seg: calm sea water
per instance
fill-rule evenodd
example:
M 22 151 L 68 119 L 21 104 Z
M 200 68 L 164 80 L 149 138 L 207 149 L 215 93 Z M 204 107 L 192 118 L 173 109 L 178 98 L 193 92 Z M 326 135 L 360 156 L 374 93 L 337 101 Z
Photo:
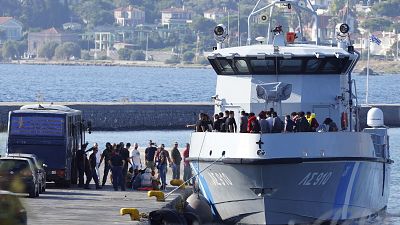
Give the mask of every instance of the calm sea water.
M 189 142 L 191 131 L 187 130 L 182 131 L 137 131 L 115 132 L 94 132 L 86 137 L 90 145 L 97 141 L 102 148 L 106 142 L 117 143 L 122 141 L 126 143 L 129 142 L 133 143 L 135 142 L 139 143 L 140 147 L 145 147 L 150 139 L 154 141 L 158 144 L 164 143 L 167 147 L 169 149 L 173 142 L 178 141 L 181 149 L 187 141 Z M 391 192 L 386 216 L 382 218 L 378 218 L 372 222 L 366 224 L 386 224 L 384 225 L 400 224 L 400 150 L 400 128 L 392 128 L 394 129 L 389 129 L 391 152 L 392 159 L 396 162 L 392 166 Z M 0 154 L 4 154 L 6 143 L 7 133 L 0 133 Z
M 83 101 L 92 102 L 128 100 L 134 102 L 189 102 L 210 101 L 210 96 L 214 95 L 215 91 L 216 77 L 215 72 L 211 69 L 167 68 L 125 67 L 72 66 L 59 66 L 49 65 L 45 66 L 31 65 L 16 65 L 0 64 L 0 101 L 4 102 L 11 101 L 35 101 L 39 98 L 45 101 Z M 400 89 L 397 85 L 400 81 L 400 75 L 386 75 L 382 76 L 370 76 L 369 91 L 369 103 L 400 103 Z M 366 76 L 355 76 L 353 77 L 357 82 L 358 95 L 361 103 L 365 101 L 365 86 Z

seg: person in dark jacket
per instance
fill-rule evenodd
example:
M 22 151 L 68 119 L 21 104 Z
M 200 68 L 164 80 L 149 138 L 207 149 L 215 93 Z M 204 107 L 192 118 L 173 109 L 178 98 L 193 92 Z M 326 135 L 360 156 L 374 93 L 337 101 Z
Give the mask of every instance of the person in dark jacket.
M 282 132 L 284 128 L 284 124 L 282 120 L 277 116 L 277 112 L 273 111 L 275 112 L 272 112 L 273 124 L 271 131 L 273 133 L 280 133 Z
M 227 109 L 224 113 L 223 117 L 222 117 L 221 132 L 227 132 L 227 128 L 226 121 L 229 117 L 229 112 Z
M 219 132 L 221 129 L 222 119 L 219 118 L 219 114 L 215 114 L 214 117 L 213 130 Z
M 122 178 L 122 171 L 125 164 L 126 163 L 123 158 L 120 154 L 119 150 L 117 149 L 114 154 L 110 159 L 109 162 L 108 162 L 111 168 L 113 176 L 113 186 L 115 191 L 118 191 L 118 188 L 121 187 L 121 191 L 125 191 L 125 183 Z
M 229 111 L 229 116 L 226 120 L 225 122 L 225 126 L 226 132 L 236 133 L 237 131 L 237 125 L 234 117 L 234 113 L 233 111 Z
M 247 131 L 248 116 L 247 115 L 245 111 L 241 111 L 240 122 L 240 133 L 246 133 Z
M 92 152 L 89 157 L 90 171 L 89 175 L 86 181 L 85 189 L 90 189 L 89 185 L 92 179 L 94 180 L 96 187 L 96 189 L 101 189 L 99 182 L 98 176 L 96 171 L 97 157 L 96 155 L 98 151 L 98 147 L 94 147 L 90 149 L 92 149 Z
M 85 163 L 85 151 L 88 144 L 89 143 L 86 143 L 81 146 L 81 147 L 76 153 L 76 164 L 78 175 L 78 187 L 84 187 L 84 181 Z
M 122 172 L 122 175 L 124 183 L 126 183 L 127 178 L 128 166 L 132 164 L 129 156 L 130 154 L 128 149 L 130 148 L 131 144 L 129 143 L 126 144 L 126 147 L 124 147 L 124 143 L 122 142 L 121 141 L 120 146 L 121 146 L 120 153 L 121 156 L 125 162 Z
M 100 161 L 99 164 L 99 168 L 104 159 L 104 169 L 103 173 L 102 186 L 104 186 L 107 180 L 108 174 L 110 170 L 110 165 L 109 167 L 108 161 L 110 160 L 112 153 L 112 147 L 111 143 L 107 142 L 106 144 L 106 148 L 103 151 L 101 155 Z
M 296 121 L 296 126 L 297 132 L 309 132 L 310 130 L 310 125 L 307 120 L 305 116 L 305 113 L 303 112 L 299 112 L 298 115 L 298 119 Z
M 284 131 L 287 132 L 294 132 L 295 128 L 295 124 L 291 118 L 290 119 L 290 115 L 286 115 L 285 120 L 285 124 Z

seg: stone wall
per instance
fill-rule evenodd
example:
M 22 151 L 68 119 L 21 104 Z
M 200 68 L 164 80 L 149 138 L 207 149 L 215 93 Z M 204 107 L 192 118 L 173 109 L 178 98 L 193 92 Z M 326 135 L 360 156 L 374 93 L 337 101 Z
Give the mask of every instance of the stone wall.
M 367 114 L 369 109 L 374 106 L 379 108 L 383 111 L 384 117 L 384 123 L 386 126 L 393 127 L 400 127 L 400 105 L 396 104 L 373 104 L 368 106 L 364 105 L 361 107 L 360 114 L 360 126 L 363 128 L 367 126 L 366 121 L 367 123 Z
M 137 130 L 150 129 L 154 130 L 165 129 L 185 129 L 187 124 L 194 124 L 198 117 L 198 113 L 203 112 L 212 115 L 214 106 L 209 103 L 56 103 L 58 104 L 62 104 L 82 111 L 85 120 L 92 121 L 93 130 Z M 8 113 L 11 110 L 15 110 L 26 103 L 2 103 L 0 106 L 0 128 L 3 132 L 7 129 Z
M 201 112 L 207 113 L 209 116 L 213 115 L 213 105 L 210 103 L 55 103 L 69 106 L 69 107 L 83 111 L 85 120 L 92 121 L 93 129 L 96 130 L 137 130 L 150 129 L 154 130 L 165 129 L 185 129 L 185 125 L 195 123 L 198 117 L 197 115 Z M 382 109 L 384 113 L 385 125 L 392 127 L 400 127 L 400 105 L 382 105 L 373 105 Z M 8 112 L 17 109 L 22 105 L 33 103 L 14 103 L 4 102 L 0 104 L 0 130 L 4 132 L 7 128 Z M 366 121 L 367 113 L 371 106 L 362 106 L 360 116 L 361 127 L 366 127 Z

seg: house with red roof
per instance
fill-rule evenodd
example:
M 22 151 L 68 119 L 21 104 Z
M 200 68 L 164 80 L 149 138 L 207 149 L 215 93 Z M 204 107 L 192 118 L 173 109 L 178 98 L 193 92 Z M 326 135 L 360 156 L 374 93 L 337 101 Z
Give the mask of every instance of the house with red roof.
M 11 40 L 19 40 L 22 38 L 22 34 L 23 24 L 17 20 L 11 17 L 0 17 L 0 44 L 2 41 Z

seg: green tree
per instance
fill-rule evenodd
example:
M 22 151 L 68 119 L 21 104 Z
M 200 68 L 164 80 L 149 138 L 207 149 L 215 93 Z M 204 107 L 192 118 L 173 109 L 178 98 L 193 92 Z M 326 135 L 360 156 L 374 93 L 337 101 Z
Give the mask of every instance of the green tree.
M 191 51 L 187 51 L 183 54 L 182 59 L 184 62 L 192 62 L 195 56 L 195 53 Z
M 59 1 L 51 0 L 21 0 L 20 11 L 21 9 L 21 14 L 20 19 L 24 26 L 28 28 L 34 28 L 38 27 L 39 28 L 60 27 L 64 23 L 70 20 L 70 11 L 67 5 L 64 4 Z
M 16 17 L 20 15 L 21 6 L 20 1 L 12 0 L 0 0 L 0 15 L 3 16 L 14 16 Z
M 18 59 L 19 57 L 18 47 L 16 42 L 14 41 L 5 41 L 2 48 L 2 54 L 3 58 L 7 60 L 11 60 Z
M 145 53 L 142 51 L 135 50 L 137 51 L 132 51 L 130 56 L 130 60 L 144 61 L 145 59 Z
M 176 64 L 180 63 L 180 59 L 177 57 L 179 56 L 173 55 L 168 59 L 164 61 L 166 62 L 164 63 L 169 64 Z
M 383 1 L 379 3 L 377 3 L 373 5 L 371 10 L 374 14 L 378 16 L 382 16 L 395 17 L 400 16 L 400 0 L 390 0 L 386 1 Z
M 81 49 L 78 44 L 71 42 L 65 42 L 57 47 L 55 50 L 55 57 L 59 59 L 65 59 L 67 60 L 71 58 L 72 57 L 77 58 L 79 59 L 81 55 Z
M 200 16 L 193 19 L 192 28 L 195 31 L 197 31 L 204 34 L 212 34 L 215 27 L 217 25 L 215 21 L 208 19 L 205 18 L 201 16 Z
M 121 60 L 129 60 L 131 56 L 131 53 L 132 51 L 126 48 L 122 48 L 117 51 L 120 61 Z
M 58 43 L 54 42 L 49 42 L 45 44 L 40 48 L 38 53 L 39 57 L 42 57 L 47 59 L 51 59 L 53 58 L 55 54 L 55 50 L 59 45 Z
M 7 37 L 6 31 L 1 29 L 0 30 L 0 41 L 3 40 L 5 40 Z
M 370 31 L 370 32 L 379 31 L 389 31 L 391 27 L 392 23 L 392 21 L 384 18 L 371 18 L 365 20 L 361 23 L 361 27 Z
M 112 24 L 114 23 L 114 19 L 113 12 L 114 6 L 111 2 L 104 0 L 88 0 L 81 3 L 77 4 L 73 7 L 74 12 L 81 17 L 84 22 L 89 26 L 87 27 L 94 27 L 100 25 L 108 24 Z

